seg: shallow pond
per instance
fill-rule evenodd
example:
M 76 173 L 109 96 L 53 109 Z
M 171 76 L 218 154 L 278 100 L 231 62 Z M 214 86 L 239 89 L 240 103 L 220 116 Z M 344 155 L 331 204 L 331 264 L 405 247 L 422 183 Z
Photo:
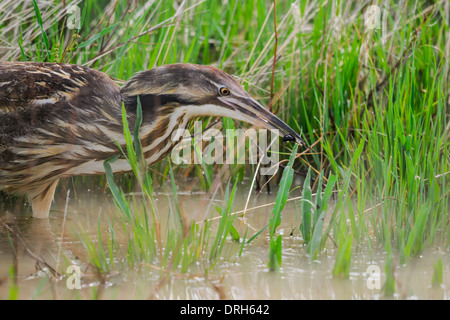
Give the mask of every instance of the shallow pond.
M 282 222 L 278 229 L 283 235 L 282 268 L 279 272 L 268 271 L 268 251 L 269 241 L 267 233 L 263 233 L 241 250 L 241 244 L 229 241 L 216 265 L 206 273 L 201 262 L 194 263 L 185 273 L 162 271 L 157 264 L 145 263 L 136 268 L 124 268 L 101 274 L 91 268 L 83 266 L 81 270 L 80 288 L 69 289 L 75 282 L 66 269 L 69 264 L 80 265 L 80 261 L 86 261 L 85 244 L 80 238 L 80 233 L 95 238 L 100 230 L 108 238 L 108 226 L 119 214 L 109 195 L 99 191 L 70 194 L 66 205 L 66 195 L 60 191 L 49 220 L 32 219 L 26 206 L 12 214 L 11 209 L 0 213 L 0 300 L 17 295 L 19 299 L 240 299 L 384 299 L 382 288 L 386 279 L 385 268 L 386 253 L 382 250 L 363 248 L 354 251 L 351 261 L 350 275 L 348 279 L 335 279 L 332 275 L 336 254 L 332 240 L 314 262 L 306 253 L 299 234 L 295 232 L 300 222 L 299 205 L 297 201 L 289 201 L 284 209 Z M 435 246 L 427 250 L 419 257 L 409 259 L 406 265 L 398 265 L 398 259 L 394 260 L 396 290 L 393 299 L 448 299 L 450 295 L 450 257 L 448 249 Z M 261 193 L 255 200 L 255 194 L 251 193 L 248 203 L 248 188 L 241 187 L 236 193 L 233 205 L 233 211 L 248 209 L 243 220 L 239 217 L 234 222 L 241 236 L 247 227 L 248 234 L 253 235 L 267 224 L 275 199 L 275 194 Z M 214 205 L 222 206 L 223 193 L 219 189 L 214 196 L 200 192 L 177 194 L 180 206 L 186 221 L 201 221 L 212 214 L 218 215 Z M 172 197 L 170 189 L 164 189 L 154 196 L 161 225 L 166 223 Z M 443 284 L 437 287 L 431 287 L 434 266 L 440 258 L 442 262 Z M 65 276 L 51 275 L 50 268 L 68 272 Z M 18 237 L 11 236 L 5 226 L 13 227 Z M 14 291 L 14 281 L 20 289 Z M 15 276 L 11 274 L 11 270 L 16 270 Z M 126 238 L 120 245 L 125 246 Z

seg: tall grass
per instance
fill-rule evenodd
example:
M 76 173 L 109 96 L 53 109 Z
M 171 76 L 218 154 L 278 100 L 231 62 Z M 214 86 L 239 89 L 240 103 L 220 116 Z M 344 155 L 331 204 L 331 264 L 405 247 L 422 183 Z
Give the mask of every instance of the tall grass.
M 129 78 L 136 72 L 164 64 L 179 62 L 216 65 L 237 76 L 247 90 L 262 102 L 273 106 L 274 112 L 301 133 L 311 148 L 291 159 L 284 173 L 274 212 L 272 227 L 252 236 L 270 234 L 270 269 L 279 269 L 282 242 L 275 231 L 290 190 L 286 175 L 299 174 L 304 177 L 300 207 L 301 221 L 297 231 L 312 259 L 318 258 L 327 245 L 337 249 L 333 276 L 348 278 L 352 255 L 364 248 L 370 253 L 377 247 L 386 251 L 386 271 L 392 270 L 394 263 L 406 263 L 434 244 L 449 245 L 450 146 L 449 103 L 450 10 L 448 1 L 387 1 L 378 3 L 382 15 L 379 29 L 369 29 L 363 18 L 368 4 L 356 1 L 274 1 L 244 1 L 206 1 L 191 0 L 146 2 L 135 5 L 134 1 L 72 1 L 81 8 L 83 23 L 80 30 L 65 28 L 62 2 L 45 3 L 45 9 L 39 1 L 4 1 L 5 7 L 22 16 L 21 20 L 0 16 L 0 35 L 11 50 L 0 49 L 4 60 L 54 61 L 81 64 L 104 71 L 120 82 Z M 255 174 L 254 167 L 234 165 L 181 165 L 173 168 L 167 159 L 153 166 L 153 171 L 147 171 L 139 161 L 139 149 L 134 135 L 125 127 L 128 148 L 125 153 L 133 165 L 134 175 L 145 195 L 145 201 L 126 198 L 107 169 L 108 186 L 125 217 L 120 228 L 127 237 L 126 257 L 130 264 L 158 259 L 162 265 L 187 270 L 194 261 L 204 258 L 208 266 L 214 265 L 226 243 L 238 238 L 233 226 L 232 204 L 233 196 L 244 176 Z M 217 174 L 227 185 L 223 208 L 217 208 L 221 220 L 216 234 L 211 233 L 211 220 L 189 224 L 184 221 L 176 203 L 176 176 L 190 176 L 198 181 L 197 188 L 209 191 Z M 171 207 L 175 228 L 162 228 L 151 206 L 152 186 L 160 186 L 168 176 L 172 180 L 175 201 Z M 121 255 L 116 240 L 86 249 L 94 253 L 100 247 L 109 247 L 110 254 Z M 391 295 L 396 289 L 391 276 L 385 283 L 384 294 Z M 222 130 L 234 128 L 237 124 L 228 119 L 222 119 Z M 240 252 L 253 242 L 241 240 Z M 274 74 L 272 72 L 275 42 L 277 48 Z M 115 261 L 105 257 L 99 267 Z M 331 199 L 335 200 L 335 206 L 327 206 Z M 211 121 L 205 118 L 204 127 Z

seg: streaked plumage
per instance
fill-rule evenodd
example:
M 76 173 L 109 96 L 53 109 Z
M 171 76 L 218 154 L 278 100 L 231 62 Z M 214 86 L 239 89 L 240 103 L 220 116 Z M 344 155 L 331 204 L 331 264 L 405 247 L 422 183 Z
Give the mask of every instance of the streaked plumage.
M 0 67 L 0 190 L 29 194 L 35 217 L 47 217 L 56 186 L 60 178 L 78 175 L 104 174 L 103 162 L 106 158 L 121 153 L 114 141 L 124 146 L 121 107 L 124 101 L 131 126 L 134 122 L 138 95 L 143 108 L 143 122 L 141 134 L 144 155 L 148 164 L 155 163 L 166 155 L 177 144 L 171 140 L 171 133 L 176 129 L 184 129 L 191 120 L 200 116 L 221 116 L 233 118 L 269 128 L 278 128 L 288 141 L 294 137 L 299 143 L 302 139 L 290 128 L 252 99 L 230 75 L 214 67 L 185 64 L 167 65 L 139 73 L 133 77 L 121 88 L 104 73 L 80 66 L 63 64 L 20 62 L 1 62 Z M 131 169 L 123 157 L 112 164 L 114 172 L 125 172 Z M 224 89 L 229 90 L 226 97 L 220 94 Z

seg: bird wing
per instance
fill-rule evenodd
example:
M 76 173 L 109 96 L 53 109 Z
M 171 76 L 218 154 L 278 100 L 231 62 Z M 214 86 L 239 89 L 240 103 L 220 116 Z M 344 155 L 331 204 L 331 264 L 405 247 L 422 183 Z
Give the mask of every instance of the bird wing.
M 0 65 L 0 112 L 5 113 L 15 112 L 15 110 L 32 105 L 37 106 L 44 104 L 53 103 L 63 100 L 70 97 L 81 88 L 87 85 L 88 81 L 85 75 L 91 70 L 80 66 L 49 63 L 9 62 L 2 62 Z
M 78 124 L 93 123 L 97 120 L 102 119 L 106 121 L 117 119 L 116 113 L 120 113 L 120 87 L 105 74 L 89 68 L 76 65 L 49 63 L 19 62 L 0 62 L 0 167 L 7 162 L 11 156 L 7 149 L 15 145 L 17 141 L 30 136 L 38 130 L 50 132 L 56 137 L 65 133 L 52 131 L 55 130 L 65 130 L 58 124 L 65 123 L 72 131 L 77 130 Z
M 109 99 L 120 101 L 119 86 L 103 73 L 92 69 L 76 65 L 49 63 L 12 62 L 0 62 L 0 146 L 7 144 L 11 139 L 27 133 L 37 127 L 41 123 L 52 119 L 52 115 L 57 115 L 57 118 L 62 118 L 64 113 L 74 111 L 90 113 L 98 111 L 100 101 Z

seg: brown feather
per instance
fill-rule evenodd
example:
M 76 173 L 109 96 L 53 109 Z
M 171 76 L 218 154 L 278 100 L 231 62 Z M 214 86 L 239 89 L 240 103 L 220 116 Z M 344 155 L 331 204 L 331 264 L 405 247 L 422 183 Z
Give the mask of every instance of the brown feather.
M 0 189 L 14 190 L 31 189 L 46 179 L 53 179 L 65 171 L 61 168 L 51 168 L 59 165 L 63 166 L 74 159 L 70 155 L 75 145 L 87 155 L 91 152 L 93 158 L 99 157 L 97 150 L 82 149 L 90 144 L 104 144 L 104 134 L 99 128 L 104 123 L 121 131 L 121 99 L 119 86 L 104 73 L 76 65 L 46 63 L 0 62 Z M 41 175 L 45 170 L 49 171 L 47 175 Z M 113 146 L 113 141 L 108 141 Z

